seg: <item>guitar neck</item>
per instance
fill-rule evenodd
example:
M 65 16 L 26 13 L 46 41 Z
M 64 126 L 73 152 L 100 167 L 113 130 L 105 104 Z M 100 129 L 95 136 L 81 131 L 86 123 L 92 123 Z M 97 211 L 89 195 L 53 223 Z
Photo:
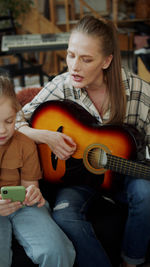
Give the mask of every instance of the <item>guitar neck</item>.
M 149 180 L 150 178 L 150 167 L 143 164 L 139 163 L 129 160 L 122 158 L 109 154 L 107 154 L 107 162 L 105 166 L 105 168 L 119 173 L 129 175 L 138 178 Z

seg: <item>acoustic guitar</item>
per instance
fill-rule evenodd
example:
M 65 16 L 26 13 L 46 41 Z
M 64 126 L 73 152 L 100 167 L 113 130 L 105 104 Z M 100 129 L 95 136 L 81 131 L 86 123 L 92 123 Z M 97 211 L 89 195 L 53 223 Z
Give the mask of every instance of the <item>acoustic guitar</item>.
M 39 144 L 38 146 L 45 179 L 57 183 L 62 181 L 62 177 L 69 171 L 69 167 L 72 159 L 76 159 L 75 164 L 77 163 L 77 169 L 78 167 L 78 160 L 80 160 L 87 171 L 96 175 L 104 174 L 103 188 L 109 189 L 112 184 L 113 173 L 116 172 L 123 174 L 127 174 L 138 178 L 149 179 L 150 177 L 150 167 L 138 162 L 138 155 L 142 155 L 143 159 L 145 158 L 145 145 L 143 141 L 144 140 L 136 129 L 130 125 L 125 125 L 120 126 L 116 125 L 99 125 L 97 120 L 91 114 L 78 104 L 70 100 L 52 100 L 40 104 L 33 114 L 30 121 L 31 127 L 38 129 L 44 129 L 62 132 L 72 137 L 72 139 L 77 143 L 77 149 L 70 159 L 66 161 L 57 158 L 46 144 Z

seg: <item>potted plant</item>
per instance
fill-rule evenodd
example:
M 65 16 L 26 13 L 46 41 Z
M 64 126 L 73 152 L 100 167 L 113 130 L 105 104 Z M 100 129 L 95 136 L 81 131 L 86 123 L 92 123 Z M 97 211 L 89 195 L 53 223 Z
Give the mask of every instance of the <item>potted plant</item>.
M 30 11 L 30 9 L 34 4 L 34 0 L 0 0 L 0 4 L 1 16 L 4 15 L 8 15 L 8 13 L 11 13 L 13 17 L 15 23 L 17 23 L 17 19 L 22 15 L 25 14 Z

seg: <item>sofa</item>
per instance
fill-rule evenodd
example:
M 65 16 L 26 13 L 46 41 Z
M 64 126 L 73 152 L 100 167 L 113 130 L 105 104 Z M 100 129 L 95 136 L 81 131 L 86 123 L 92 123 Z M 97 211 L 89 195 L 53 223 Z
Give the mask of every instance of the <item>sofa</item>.
M 97 238 L 101 240 L 101 242 L 109 257 L 113 267 L 119 267 L 121 260 L 120 256 L 122 239 L 123 235 L 124 228 L 127 215 L 127 206 L 121 206 L 113 202 L 108 198 L 103 196 L 96 200 L 91 210 L 89 210 L 88 219 L 92 222 Z M 18 244 L 17 240 L 13 236 L 12 246 L 13 252 L 13 256 L 12 267 L 18 267 L 23 266 L 33 267 L 38 265 L 33 264 L 30 260 L 25 253 L 23 248 Z M 58 186 L 47 181 L 43 179 L 40 182 L 40 187 L 42 192 L 44 196 L 49 202 L 52 208 L 55 198 L 55 193 Z M 27 88 L 18 92 L 17 96 L 19 101 L 22 106 L 31 100 L 40 90 L 40 88 Z

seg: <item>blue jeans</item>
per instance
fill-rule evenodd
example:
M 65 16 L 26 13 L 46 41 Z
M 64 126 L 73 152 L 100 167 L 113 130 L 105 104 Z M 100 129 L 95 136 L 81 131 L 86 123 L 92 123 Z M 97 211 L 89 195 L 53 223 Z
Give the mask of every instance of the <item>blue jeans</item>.
M 143 263 L 145 260 L 145 256 L 148 246 L 150 239 L 150 181 L 142 179 L 134 179 L 130 176 L 126 176 L 124 183 L 124 199 L 121 201 L 128 203 L 128 216 L 127 221 L 125 227 L 124 235 L 123 239 L 122 254 L 123 259 L 128 263 L 137 265 Z
M 59 225 L 72 241 L 76 251 L 76 259 L 78 267 L 92 267 L 90 266 L 99 267 L 110 267 L 111 265 L 104 250 L 95 235 L 94 231 L 90 222 L 86 220 L 86 216 L 89 205 L 91 205 L 92 200 L 97 193 L 92 188 L 81 186 L 74 186 L 67 188 L 61 188 L 58 193 L 52 216 L 57 223 Z M 129 211 L 124 233 L 122 252 L 122 256 L 126 262 L 137 265 L 144 262 L 144 259 L 150 237 L 150 182 L 142 179 L 134 179 L 127 176 L 124 180 L 124 190 L 121 195 L 122 201 L 128 204 Z
M 95 191 L 88 187 L 84 187 L 74 186 L 75 187 L 60 189 L 60 190 L 57 196 L 57 200 L 54 207 L 52 216 L 57 223 L 63 230 L 67 234 L 69 238 L 73 243 L 76 250 L 76 258 L 77 266 L 82 267 L 111 267 L 111 264 L 101 244 L 96 237 L 92 226 L 90 222 L 86 220 L 86 214 L 89 206 L 91 202 L 95 196 Z
M 69 267 L 73 266 L 75 256 L 75 252 L 72 244 L 66 236 L 53 220 L 50 215 L 48 203 L 46 205 L 40 208 L 36 206 L 28 207 L 24 207 L 20 209 L 12 214 L 8 216 L 0 216 L 0 267 L 11 267 L 12 255 L 11 245 L 12 235 L 12 231 L 19 242 L 24 248 L 27 254 L 35 264 L 39 264 L 40 267 L 65 267 Z

